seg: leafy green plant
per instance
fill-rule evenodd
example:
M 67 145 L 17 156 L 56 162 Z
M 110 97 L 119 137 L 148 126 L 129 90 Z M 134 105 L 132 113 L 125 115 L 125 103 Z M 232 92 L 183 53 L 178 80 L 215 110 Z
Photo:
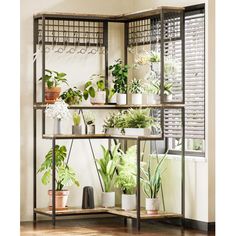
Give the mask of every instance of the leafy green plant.
M 114 92 L 121 93 L 121 94 L 125 94 L 127 91 L 127 84 L 128 72 L 129 66 L 127 65 L 123 65 L 121 59 L 118 59 L 114 65 L 109 66 L 109 70 L 113 71 L 112 72 L 112 75 L 116 78 L 113 80 L 114 86 Z
M 142 81 L 139 79 L 133 78 L 135 79 L 131 80 L 129 87 L 129 89 L 130 93 L 135 94 L 141 94 L 143 92 L 143 88 Z
M 85 114 L 84 112 L 84 120 L 87 126 L 88 125 L 94 125 L 95 123 L 95 118 L 94 114 L 90 112 L 86 112 Z
M 142 183 L 144 192 L 148 198 L 156 198 L 161 186 L 161 181 L 162 165 L 167 156 L 167 155 L 168 150 L 159 162 L 158 159 L 158 157 L 154 157 L 157 159 L 157 162 L 155 166 L 151 163 L 150 157 L 149 156 L 147 169 L 146 171 L 142 166 L 141 170 L 143 174 L 143 175 L 141 178 Z M 152 173 L 152 167 L 154 167 L 154 171 Z
M 123 128 L 144 128 L 155 127 L 155 118 L 150 116 L 150 109 L 129 109 L 126 115 L 125 116 L 125 127 Z
M 115 181 L 115 187 L 119 188 L 126 194 L 133 194 L 135 193 L 136 183 L 136 171 L 137 173 L 136 166 L 136 151 L 137 147 L 136 145 L 129 147 L 125 154 L 123 151 L 120 160 L 120 161 L 117 167 L 118 171 L 118 174 Z
M 65 146 L 61 146 L 57 145 L 55 147 L 55 157 L 56 177 L 56 189 L 57 191 L 61 191 L 66 186 L 70 186 L 74 183 L 78 188 L 80 185 L 77 176 L 74 170 L 70 167 L 68 165 L 65 161 L 67 154 L 67 150 Z M 44 162 L 41 165 L 37 173 L 42 172 L 44 172 L 42 177 L 41 180 L 44 185 L 45 185 L 49 184 L 52 178 L 51 179 L 52 171 L 52 150 L 51 148 L 47 154 L 46 154 Z
M 108 149 L 107 149 L 102 145 L 101 145 L 103 152 L 103 157 L 99 159 L 96 159 L 97 162 L 99 167 L 98 170 L 101 176 L 103 181 L 104 187 L 105 192 L 110 192 L 112 187 L 116 169 L 118 163 L 120 158 L 120 154 L 118 150 L 119 150 L 120 144 L 116 145 L 115 145 L 111 151 Z
M 60 96 L 60 98 L 66 102 L 67 104 L 71 105 L 75 105 L 80 103 L 81 102 L 82 102 L 83 97 L 83 93 L 76 87 L 72 88 L 70 88 L 62 93 Z
M 164 93 L 165 95 L 169 95 L 172 94 L 173 83 L 167 82 L 165 82 L 164 85 Z
M 77 113 L 79 112 L 74 112 L 73 115 L 73 122 L 75 126 L 78 126 L 80 123 L 81 119 L 79 114 Z
M 149 54 L 149 58 L 148 56 L 149 62 L 153 63 L 160 62 L 160 54 L 154 51 L 151 51 Z
M 50 89 L 50 88 L 59 86 L 62 83 L 66 83 L 68 85 L 66 77 L 65 79 L 66 74 L 62 72 L 52 71 L 48 69 L 45 69 L 45 75 L 39 79 L 39 81 L 42 80 L 46 83 L 48 88 Z

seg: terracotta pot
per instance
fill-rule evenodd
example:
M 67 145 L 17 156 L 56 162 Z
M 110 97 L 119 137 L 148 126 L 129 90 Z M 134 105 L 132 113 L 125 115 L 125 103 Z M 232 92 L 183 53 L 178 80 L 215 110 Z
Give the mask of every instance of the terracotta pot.
M 56 87 L 48 88 L 46 86 L 45 91 L 45 102 L 51 104 L 55 103 L 55 102 L 59 97 L 61 92 L 61 88 L 60 87 Z
M 66 207 L 69 193 L 69 190 L 64 190 L 60 191 L 55 191 L 55 208 L 58 209 L 64 208 Z M 52 190 L 48 190 L 49 200 L 49 207 L 52 207 Z

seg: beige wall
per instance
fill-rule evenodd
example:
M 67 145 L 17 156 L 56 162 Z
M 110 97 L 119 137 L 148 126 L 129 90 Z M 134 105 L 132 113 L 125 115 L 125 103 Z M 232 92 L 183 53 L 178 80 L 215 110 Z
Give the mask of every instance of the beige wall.
M 87 1 L 77 0 L 70 0 L 62 1 L 56 0 L 44 1 L 32 1 L 22 0 L 21 3 L 21 221 L 32 220 L 32 165 L 33 152 L 32 147 L 32 91 L 32 15 L 37 12 L 46 11 L 112 14 L 122 13 L 154 7 L 158 5 L 168 5 L 173 4 L 180 5 L 189 5 L 201 3 L 202 1 L 138 1 L 122 0 L 118 1 L 112 0 L 107 1 L 103 0 L 91 0 Z M 207 221 L 214 221 L 214 122 L 214 106 L 211 104 L 211 111 L 207 111 L 209 123 L 207 134 L 207 156 L 206 161 L 198 161 L 188 160 L 186 166 L 186 217 L 198 220 Z M 80 84 L 88 78 L 90 74 L 102 72 L 102 56 L 91 57 L 84 55 L 70 56 L 72 55 L 61 55 L 50 53 L 47 56 L 47 67 L 57 70 L 67 72 L 71 85 L 76 85 Z M 69 205 L 81 205 L 82 186 L 87 185 L 92 185 L 96 192 L 100 192 L 100 188 L 89 148 L 88 141 L 75 141 L 71 156 L 71 165 L 78 171 L 81 184 L 81 188 L 71 187 L 71 196 L 69 200 Z M 180 182 L 179 169 L 179 160 L 168 160 L 167 176 L 164 191 L 166 198 L 166 204 L 170 210 L 179 210 L 180 208 L 176 202 L 180 203 L 180 194 L 178 186 Z M 210 26 L 206 25 L 211 30 L 206 35 L 209 40 L 207 44 L 207 50 L 206 63 L 207 67 L 206 76 L 208 83 L 208 91 L 210 95 L 208 103 L 214 104 L 214 63 L 208 61 L 208 55 L 213 55 L 214 51 L 214 45 L 212 44 L 214 37 L 213 20 L 213 10 L 209 16 L 209 22 Z M 109 27 L 109 49 L 110 55 L 109 64 L 116 58 L 123 57 L 122 43 L 123 35 L 123 28 L 117 24 L 111 24 Z M 47 192 L 48 186 L 42 186 L 39 175 L 37 180 L 38 186 L 38 207 L 44 207 L 47 203 Z M 50 145 L 49 141 L 41 140 L 40 132 L 38 135 L 38 157 L 37 165 L 39 166 Z M 106 144 L 106 142 L 97 141 L 93 141 L 96 155 L 100 156 L 100 144 Z M 106 114 L 96 113 L 97 121 L 101 124 Z M 63 128 L 65 132 L 70 132 L 70 122 L 64 122 Z M 100 194 L 97 194 L 95 200 L 97 205 L 100 201 Z M 48 132 L 50 132 L 50 121 L 48 121 L 49 125 Z M 64 143 L 69 148 L 69 142 Z M 38 120 L 42 116 L 38 113 Z M 209 5 L 214 5 L 212 1 Z M 41 130 L 39 125 L 37 130 Z

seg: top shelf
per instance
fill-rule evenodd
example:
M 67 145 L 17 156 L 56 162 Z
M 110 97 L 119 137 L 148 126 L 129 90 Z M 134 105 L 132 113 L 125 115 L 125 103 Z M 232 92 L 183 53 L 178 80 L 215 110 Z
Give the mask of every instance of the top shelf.
M 181 7 L 162 6 L 156 8 L 150 9 L 143 11 L 139 11 L 131 13 L 115 15 L 108 15 L 88 14 L 73 13 L 53 12 L 42 12 L 34 15 L 34 18 L 40 18 L 44 17 L 49 19 L 59 19 L 57 18 L 64 19 L 74 19 L 91 20 L 104 21 L 119 22 L 123 22 L 146 18 L 160 14 L 162 12 L 180 12 L 184 10 L 184 9 L 185 8 Z
M 150 108 L 154 108 L 158 109 L 163 108 L 172 109 L 183 108 L 185 105 L 181 103 L 167 103 L 165 104 L 160 104 L 150 105 L 146 104 L 138 105 L 114 105 L 110 104 L 100 105 L 71 105 L 67 107 L 70 109 L 82 109 L 87 110 L 92 109 L 97 110 L 104 109 L 127 109 L 131 108 L 136 109 L 142 108 L 140 109 Z M 38 103 L 36 104 L 34 104 L 34 109 L 45 109 L 47 105 L 48 104 L 44 104 Z

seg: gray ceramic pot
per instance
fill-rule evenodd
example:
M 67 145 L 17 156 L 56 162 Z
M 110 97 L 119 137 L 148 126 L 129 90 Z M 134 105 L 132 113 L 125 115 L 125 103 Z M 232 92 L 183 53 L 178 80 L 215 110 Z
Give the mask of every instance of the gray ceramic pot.
M 72 128 L 72 134 L 82 134 L 82 126 L 80 125 L 76 125 L 78 126 L 73 125 Z

